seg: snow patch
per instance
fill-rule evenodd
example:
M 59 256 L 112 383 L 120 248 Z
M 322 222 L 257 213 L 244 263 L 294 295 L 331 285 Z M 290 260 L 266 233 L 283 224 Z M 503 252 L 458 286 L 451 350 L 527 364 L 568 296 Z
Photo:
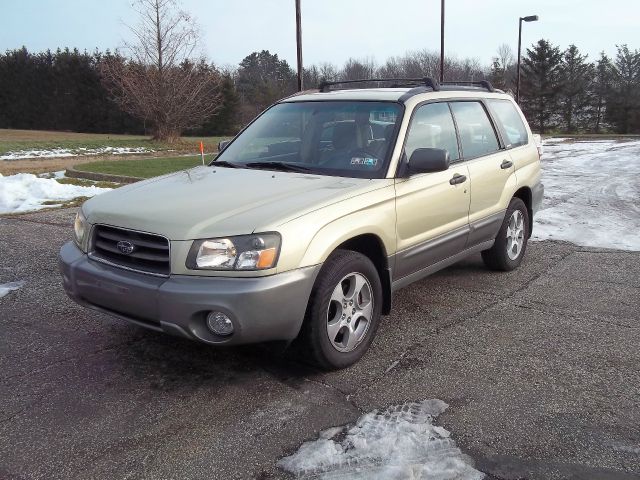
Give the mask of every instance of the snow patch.
M 453 480 L 474 480 L 484 478 L 484 474 L 474 469 L 472 459 L 460 451 L 446 429 L 432 424 L 434 419 L 449 406 L 441 400 L 433 399 L 393 406 L 381 411 L 374 411 L 361 416 L 353 427 L 335 427 L 321 432 L 317 440 L 304 443 L 294 454 L 279 461 L 278 466 L 300 478 L 367 480 L 408 479 Z
M 11 282 L 3 284 L 0 284 L 0 298 L 4 297 L 5 296 L 10 292 L 14 290 L 16 290 L 22 287 L 26 282 L 24 281 L 14 281 L 16 282 Z
M 144 147 L 116 147 L 106 146 L 97 148 L 89 148 L 81 147 L 72 149 L 62 148 L 58 148 L 39 150 L 26 150 L 10 151 L 0 156 L 0 160 L 4 160 L 9 161 L 14 160 L 40 158 L 52 158 L 97 155 L 101 155 L 108 154 L 113 155 L 132 154 L 149 153 L 155 151 Z
M 48 178 L 59 179 L 66 178 L 66 173 L 65 169 L 60 171 L 56 171 L 52 172 L 41 173 L 37 175 L 40 178 Z
M 53 207 L 57 205 L 44 205 L 44 201 L 57 201 L 61 203 L 79 197 L 91 197 L 111 189 L 92 186 L 80 186 L 68 184 L 62 184 L 51 178 L 41 178 L 32 174 L 21 173 L 8 176 L 0 175 L 0 214 L 30 211 Z
M 562 240 L 584 246 L 628 250 L 640 250 L 640 219 L 640 145 L 640 141 L 623 141 L 607 140 L 562 142 L 557 137 L 544 140 L 544 153 L 542 157 L 542 180 L 545 187 L 545 194 L 541 209 L 536 215 L 532 239 L 537 240 Z

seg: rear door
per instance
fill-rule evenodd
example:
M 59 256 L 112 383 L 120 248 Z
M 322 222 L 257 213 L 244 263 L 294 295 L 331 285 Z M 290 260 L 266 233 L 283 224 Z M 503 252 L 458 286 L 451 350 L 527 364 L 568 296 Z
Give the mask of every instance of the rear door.
M 509 152 L 511 159 L 514 163 L 516 171 L 532 163 L 536 163 L 539 159 L 536 142 L 530 140 L 530 136 L 522 116 L 517 106 L 512 100 L 506 99 L 488 99 L 487 103 L 489 110 L 493 115 L 504 140 L 505 147 Z
M 466 166 L 459 163 L 460 156 L 455 128 L 449 107 L 446 102 L 426 104 L 416 108 L 410 124 L 405 143 L 405 153 L 407 160 L 416 148 L 440 148 L 448 151 L 453 164 L 448 170 L 441 172 L 419 174 L 396 180 L 397 240 L 397 252 L 394 275 L 395 279 L 401 278 L 453 255 L 464 249 L 468 233 L 469 189 L 469 172 Z
M 483 103 L 477 99 L 470 101 L 455 101 L 450 103 L 460 138 L 461 154 L 464 161 L 469 170 L 470 182 L 469 234 L 467 248 L 494 239 L 502 223 L 510 198 L 510 192 L 513 192 L 516 182 L 514 165 L 509 154 L 500 141 L 495 127 Z

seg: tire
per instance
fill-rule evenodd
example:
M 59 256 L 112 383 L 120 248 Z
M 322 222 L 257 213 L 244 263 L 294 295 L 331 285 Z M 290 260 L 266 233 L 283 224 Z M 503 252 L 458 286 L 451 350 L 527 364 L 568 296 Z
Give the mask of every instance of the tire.
M 309 300 L 302 329 L 297 341 L 298 349 L 309 361 L 323 369 L 330 370 L 345 368 L 355 363 L 365 354 L 372 342 L 380 321 L 383 299 L 381 282 L 376 268 L 369 258 L 357 252 L 346 250 L 336 250 L 326 261 L 318 275 Z
M 501 227 L 498 233 L 492 248 L 482 252 L 482 257 L 484 262 L 487 267 L 493 270 L 506 271 L 511 271 L 517 268 L 521 263 L 525 254 L 527 243 L 529 236 L 529 214 L 525 203 L 519 198 L 513 197 L 507 210 Z

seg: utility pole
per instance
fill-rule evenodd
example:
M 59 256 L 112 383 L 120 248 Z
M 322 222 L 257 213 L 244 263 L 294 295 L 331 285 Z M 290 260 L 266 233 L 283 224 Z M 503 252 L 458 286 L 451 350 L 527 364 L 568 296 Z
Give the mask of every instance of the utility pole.
M 296 14 L 296 30 L 297 52 L 297 85 L 298 91 L 303 91 L 303 69 L 302 46 L 301 17 L 301 5 L 300 7 L 301 0 L 295 0 Z
M 440 83 L 444 82 L 444 44 L 445 38 L 444 34 L 445 24 L 445 0 L 441 0 L 441 36 L 440 59 Z

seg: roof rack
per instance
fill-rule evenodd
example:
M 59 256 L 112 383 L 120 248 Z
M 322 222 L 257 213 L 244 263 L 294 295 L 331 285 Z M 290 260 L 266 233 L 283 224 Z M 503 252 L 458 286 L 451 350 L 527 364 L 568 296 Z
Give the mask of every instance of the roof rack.
M 385 88 L 394 88 L 406 86 L 425 86 L 430 88 L 434 91 L 440 90 L 440 86 L 437 81 L 429 77 L 423 77 L 421 78 L 395 78 L 373 79 L 366 79 L 348 80 L 328 82 L 329 81 L 322 81 L 318 87 L 319 91 L 325 93 L 331 91 L 330 87 L 334 85 L 380 82 L 397 82 Z
M 495 90 L 492 84 L 487 80 L 481 80 L 479 81 L 450 81 L 442 82 L 441 85 L 452 86 L 465 86 L 480 87 L 485 89 L 490 92 L 494 92 Z

